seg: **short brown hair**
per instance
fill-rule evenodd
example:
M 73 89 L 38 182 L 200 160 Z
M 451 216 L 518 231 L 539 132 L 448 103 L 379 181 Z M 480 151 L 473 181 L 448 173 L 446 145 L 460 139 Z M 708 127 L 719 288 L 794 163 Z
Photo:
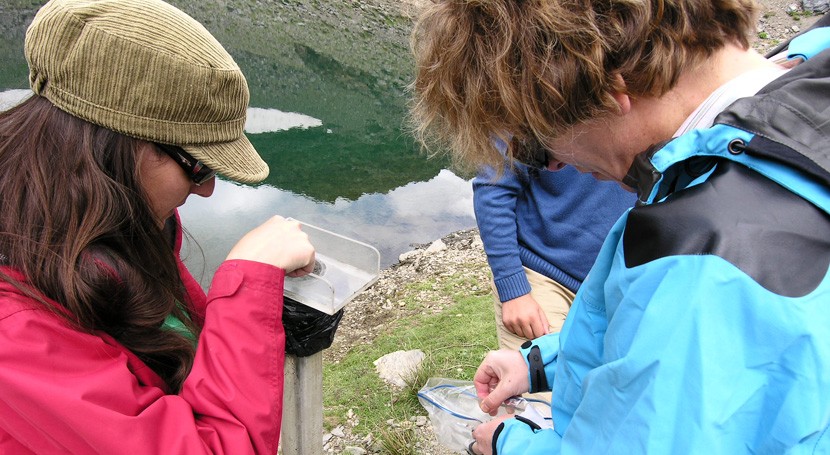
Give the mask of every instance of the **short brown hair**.
M 426 145 L 448 146 L 457 163 L 466 166 L 486 164 L 501 168 L 503 159 L 491 144 L 494 135 L 506 140 L 510 134 L 522 142 L 545 141 L 556 138 L 569 127 L 612 112 L 617 108 L 611 93 L 622 89 L 615 78 L 621 75 L 626 93 L 633 97 L 660 96 L 673 88 L 682 72 L 706 59 L 729 42 L 748 48 L 759 9 L 753 0 L 433 0 L 420 13 L 413 30 L 412 45 L 416 60 L 416 77 L 411 87 L 414 97 L 410 112 L 416 136 Z M 511 145 L 508 154 L 516 153 Z

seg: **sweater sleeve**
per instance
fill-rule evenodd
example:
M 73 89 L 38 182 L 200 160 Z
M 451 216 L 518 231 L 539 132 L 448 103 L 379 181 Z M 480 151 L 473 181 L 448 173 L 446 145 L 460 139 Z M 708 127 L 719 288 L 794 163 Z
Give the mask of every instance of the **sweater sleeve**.
M 500 301 L 507 301 L 529 293 L 531 289 L 525 274 L 519 253 L 516 210 L 518 197 L 524 189 L 520 177 L 509 169 L 505 169 L 504 174 L 495 181 L 495 172 L 488 168 L 482 170 L 473 181 L 474 211 L 479 231 L 493 276 Z
M 129 453 L 133 454 L 196 453 L 276 453 L 281 420 L 284 354 L 284 334 L 281 322 L 284 271 L 271 266 L 247 261 L 227 261 L 217 270 L 208 299 L 204 328 L 200 337 L 194 365 L 179 394 L 170 394 L 158 376 L 129 351 L 105 334 L 79 332 L 63 320 L 6 285 L 0 286 L 0 392 L 0 453 Z

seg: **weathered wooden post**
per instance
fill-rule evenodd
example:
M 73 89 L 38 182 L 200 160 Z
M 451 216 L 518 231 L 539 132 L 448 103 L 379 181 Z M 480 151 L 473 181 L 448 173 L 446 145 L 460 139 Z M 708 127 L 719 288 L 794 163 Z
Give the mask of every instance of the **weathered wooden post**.
M 319 455 L 323 453 L 323 392 L 322 351 L 306 357 L 299 357 L 292 355 L 287 355 L 285 361 L 285 381 L 281 444 L 283 455 Z

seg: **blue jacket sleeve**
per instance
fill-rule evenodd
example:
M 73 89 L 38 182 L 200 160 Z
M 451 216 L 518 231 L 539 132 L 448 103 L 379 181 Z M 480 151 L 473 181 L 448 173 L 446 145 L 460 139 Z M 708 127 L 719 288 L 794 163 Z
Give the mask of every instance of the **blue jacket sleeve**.
M 531 393 L 543 392 L 552 390 L 549 386 L 553 384 L 559 351 L 559 332 L 546 335 L 531 341 L 527 341 L 521 345 L 520 352 L 528 366 L 529 381 Z
M 525 190 L 521 178 L 509 169 L 505 169 L 501 177 L 494 181 L 495 173 L 491 168 L 485 168 L 473 181 L 474 211 L 479 231 L 493 276 L 496 289 L 501 302 L 507 301 L 529 293 L 531 289 L 526 277 L 519 254 L 516 207 L 518 195 Z
M 494 449 L 494 455 L 533 454 L 540 454 L 551 455 L 560 453 L 562 437 L 553 429 L 546 429 L 542 430 L 534 429 L 526 423 L 518 419 L 507 419 L 496 431 Z
M 795 448 L 817 447 L 827 429 L 830 405 L 830 379 L 813 373 L 830 366 L 830 344 L 825 328 L 830 322 L 823 299 L 810 295 L 796 299 L 774 295 L 750 279 L 747 275 L 717 256 L 670 256 L 636 268 L 617 267 L 595 288 L 605 288 L 607 331 L 593 336 L 602 342 L 596 344 L 586 332 L 562 340 L 554 391 L 554 425 L 564 437 L 556 445 L 565 453 L 784 453 Z M 585 357 L 574 354 L 593 342 L 603 363 L 578 376 L 565 373 L 578 370 Z M 573 318 L 596 317 L 600 314 L 577 313 Z M 515 451 L 499 453 L 544 453 Z

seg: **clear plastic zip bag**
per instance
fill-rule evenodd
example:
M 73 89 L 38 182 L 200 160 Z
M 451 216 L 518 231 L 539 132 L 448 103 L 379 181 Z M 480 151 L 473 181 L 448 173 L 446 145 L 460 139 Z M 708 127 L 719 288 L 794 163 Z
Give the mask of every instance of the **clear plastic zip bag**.
M 494 418 L 480 409 L 479 402 L 473 382 L 441 378 L 430 378 L 417 394 L 420 403 L 427 411 L 437 439 L 443 445 L 450 449 L 465 454 L 472 439 L 471 433 L 475 427 Z M 501 405 L 496 415 L 515 414 L 541 420 L 544 425 L 546 418 L 537 413 L 533 406 L 529 406 L 529 400 L 521 397 L 513 397 Z

